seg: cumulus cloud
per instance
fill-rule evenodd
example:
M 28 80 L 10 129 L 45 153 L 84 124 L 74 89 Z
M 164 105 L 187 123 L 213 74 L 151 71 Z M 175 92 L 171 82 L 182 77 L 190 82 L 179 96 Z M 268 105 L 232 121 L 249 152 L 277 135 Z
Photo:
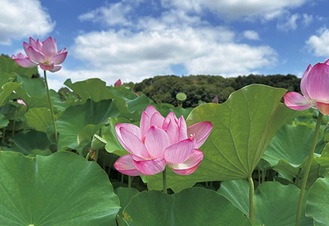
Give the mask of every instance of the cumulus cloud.
M 201 13 L 203 5 L 202 4 L 202 0 L 161 0 L 161 5 L 166 8 L 175 8 L 180 9 L 185 11 L 189 11 Z
M 118 24 L 123 25 L 128 25 L 132 23 L 129 20 L 129 14 L 133 9 L 132 5 L 127 4 L 123 1 L 124 2 L 120 2 L 112 4 L 107 4 L 104 6 L 83 14 L 78 17 L 82 21 L 91 21 L 97 23 L 104 23 L 108 25 L 114 25 Z
M 216 13 L 232 19 L 236 18 L 245 17 L 253 17 L 255 16 L 264 18 L 269 19 L 276 17 L 286 10 L 300 6 L 306 2 L 306 0 L 293 0 L 289 1 L 283 0 L 270 1 L 258 0 L 239 0 L 231 1 L 221 0 L 217 1 L 211 0 L 161 0 L 168 5 L 174 6 L 182 9 L 197 12 L 201 11 L 201 9 L 206 9 Z
M 289 15 L 284 22 L 279 23 L 277 26 L 278 29 L 284 31 L 296 30 L 298 26 L 297 24 L 297 20 L 300 19 L 300 15 L 298 14 L 292 14 L 294 15 Z
M 71 56 L 78 58 L 85 67 L 74 71 L 64 71 L 74 81 L 85 79 L 91 77 L 98 77 L 111 84 L 120 78 L 125 82 L 138 82 L 147 77 L 164 74 L 175 74 L 174 68 L 178 65 L 184 69 L 184 74 L 213 74 L 227 76 L 236 76 L 241 74 L 256 73 L 261 68 L 274 66 L 277 62 L 277 52 L 267 45 L 250 45 L 243 43 L 236 33 L 225 26 L 213 26 L 203 17 L 201 11 L 206 7 L 218 10 L 222 6 L 239 8 L 238 4 L 230 6 L 224 0 L 217 3 L 213 1 L 189 0 L 162 0 L 157 7 L 163 7 L 157 15 L 134 15 L 133 4 L 143 4 L 143 1 L 135 1 L 130 5 L 125 1 L 107 5 L 83 14 L 78 18 L 82 21 L 90 21 L 107 25 L 104 30 L 85 32 L 76 37 L 70 49 L 72 53 Z M 266 8 L 274 10 L 298 4 L 302 1 L 295 0 L 289 3 L 277 1 L 277 7 L 273 2 L 263 5 L 263 1 L 247 1 L 248 4 L 254 4 L 261 9 Z M 259 34 L 252 30 L 247 30 L 242 33 L 244 38 L 251 40 L 259 40 Z M 241 1 L 235 1 L 245 4 Z
M 328 59 L 329 53 L 329 29 L 327 28 L 321 28 L 317 33 L 317 35 L 312 35 L 306 42 L 307 45 L 310 50 L 315 56 L 322 57 L 327 57 Z
M 168 29 L 161 32 L 157 31 L 151 31 L 135 33 L 126 32 L 121 30 L 120 32 L 112 31 L 95 32 L 78 36 L 75 40 L 74 55 L 87 62 L 93 67 L 107 71 L 107 75 L 113 77 L 120 75 L 135 81 L 137 77 L 143 76 L 150 76 L 160 74 L 173 74 L 172 65 L 182 64 L 186 70 L 188 74 L 218 74 L 230 76 L 253 71 L 257 68 L 269 66 L 273 65 L 276 61 L 276 54 L 274 50 L 267 46 L 261 46 L 255 47 L 244 44 L 235 43 L 232 39 L 228 39 L 230 32 L 225 30 L 225 28 L 218 27 L 217 29 L 203 28 Z M 224 33 L 228 33 L 222 37 Z
M 1 9 L 0 20 L 0 44 L 9 45 L 13 39 L 19 39 L 24 38 L 35 35 L 42 36 L 47 34 L 53 30 L 55 23 L 52 22 L 50 17 L 44 8 L 43 8 L 38 0 L 0 0 Z
M 260 38 L 259 39 L 259 34 L 255 31 L 251 30 L 247 30 L 243 32 L 243 36 L 247 39 L 252 40 L 259 40 Z
M 312 15 L 304 14 L 303 15 L 302 22 L 304 26 L 308 26 L 312 23 L 314 19 Z

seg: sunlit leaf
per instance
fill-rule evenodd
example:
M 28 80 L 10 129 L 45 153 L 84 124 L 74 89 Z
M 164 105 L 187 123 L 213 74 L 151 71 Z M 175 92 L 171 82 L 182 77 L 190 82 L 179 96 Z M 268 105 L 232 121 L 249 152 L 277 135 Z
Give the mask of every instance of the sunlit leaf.
M 33 74 L 34 75 L 38 73 L 37 67 L 28 68 L 24 68 L 18 65 L 14 60 L 9 57 L 4 56 L 0 56 L 0 86 L 1 86 L 7 82 L 12 81 L 14 80 L 17 75 L 22 75 L 30 78 Z
M 26 157 L 19 153 L 11 152 L 0 152 L 0 197 L 1 201 L 0 208 L 0 219 L 1 225 L 37 225 L 41 226 L 52 225 L 64 226 L 79 225 L 83 226 L 92 225 L 115 225 L 115 219 L 116 215 L 119 210 L 119 201 L 113 190 L 112 186 L 108 180 L 107 176 L 95 162 L 88 162 L 79 156 L 75 154 L 67 152 L 61 152 L 48 156 L 37 156 L 36 158 Z
M 91 78 L 89 79 L 72 83 L 71 79 L 68 79 L 63 83 L 67 86 L 83 100 L 86 101 L 87 99 L 91 99 L 95 102 L 97 102 L 101 100 L 110 99 L 111 95 L 109 91 L 109 87 L 107 87 L 105 82 L 98 78 Z
M 193 109 L 188 118 L 188 125 L 203 121 L 211 121 L 213 124 L 213 129 L 206 143 L 200 148 L 204 153 L 204 159 L 196 172 L 189 176 L 180 176 L 168 171 L 168 186 L 176 191 L 178 191 L 192 185 L 197 182 L 208 181 L 217 181 L 246 178 L 253 172 L 266 148 L 276 132 L 282 125 L 294 116 L 295 111 L 291 110 L 284 106 L 280 101 L 286 90 L 262 85 L 249 85 L 233 93 L 225 103 L 221 104 L 205 104 Z M 151 176 L 148 185 L 151 189 L 161 189 L 161 175 Z

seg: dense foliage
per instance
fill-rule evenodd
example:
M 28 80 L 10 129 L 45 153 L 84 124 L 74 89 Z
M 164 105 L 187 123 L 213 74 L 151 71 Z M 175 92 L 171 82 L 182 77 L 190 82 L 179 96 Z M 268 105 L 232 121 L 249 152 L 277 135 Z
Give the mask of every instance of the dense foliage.
M 132 83 L 114 87 L 97 78 L 76 82 L 67 79 L 59 92 L 50 89 L 50 99 L 47 98 L 46 78 L 39 77 L 37 68 L 21 68 L 9 57 L 0 57 L 0 212 L 0 225 L 73 225 L 154 226 L 182 225 L 197 226 L 201 225 L 250 226 L 262 225 L 273 226 L 327 226 L 329 221 L 329 185 L 329 154 L 328 117 L 320 115 L 316 109 L 296 112 L 281 102 L 288 89 L 298 91 L 299 78 L 292 75 L 257 76 L 253 75 L 228 78 L 217 76 L 191 76 L 187 77 L 161 76 L 145 80 L 144 92 L 154 89 L 159 98 L 170 90 L 167 101 L 156 99 L 149 94 L 156 102 L 137 90 L 139 84 Z M 171 114 L 184 118 L 188 129 L 199 122 L 212 122 L 212 132 L 200 148 L 204 157 L 194 173 L 182 176 L 174 172 L 170 167 L 155 175 L 127 176 L 117 171 L 115 167 L 117 159 L 129 154 L 118 139 L 118 123 L 130 123 L 120 130 L 120 135 L 135 139 L 128 145 L 138 152 L 144 141 L 149 147 L 164 146 L 158 137 L 165 137 L 159 130 L 160 126 L 151 126 L 156 117 L 150 117 L 150 133 L 138 143 L 135 135 L 128 130 L 137 131 L 136 127 L 141 124 L 146 125 L 148 116 L 144 110 L 151 105 L 164 116 Z M 225 98 L 219 94 L 226 89 L 228 98 L 223 104 L 206 103 L 193 108 L 185 108 L 167 103 L 176 97 L 177 91 L 186 92 L 188 98 L 192 95 L 182 88 L 186 88 L 200 96 L 190 102 L 191 106 L 203 102 L 211 102 L 215 94 L 221 103 Z M 188 139 L 201 138 L 193 127 Z M 305 199 L 299 196 L 305 184 Z M 179 134 L 177 127 L 171 127 L 170 132 Z M 179 95 L 177 99 L 184 101 L 184 95 Z M 301 215 L 297 223 L 297 208 Z M 135 157 L 138 165 L 142 158 Z M 250 83 L 262 83 L 267 85 L 254 84 L 245 86 Z M 212 88 L 212 96 L 206 99 Z
M 177 93 L 182 92 L 187 95 L 187 99 L 182 103 L 184 107 L 194 107 L 200 104 L 200 102 L 212 102 L 215 97 L 217 97 L 220 104 L 225 101 L 233 91 L 237 90 L 247 85 L 254 84 L 263 84 L 280 88 L 284 88 L 290 91 L 299 91 L 299 87 L 300 79 L 295 76 L 290 74 L 286 75 L 270 75 L 266 76 L 262 75 L 255 75 L 251 74 L 247 76 L 241 76 L 229 78 L 225 78 L 221 76 L 203 75 L 194 75 L 181 77 L 172 75 L 162 76 L 157 76 L 143 80 L 142 82 L 134 84 L 134 91 L 142 93 L 146 95 L 157 103 L 169 103 L 178 106 L 178 101 L 176 98 Z

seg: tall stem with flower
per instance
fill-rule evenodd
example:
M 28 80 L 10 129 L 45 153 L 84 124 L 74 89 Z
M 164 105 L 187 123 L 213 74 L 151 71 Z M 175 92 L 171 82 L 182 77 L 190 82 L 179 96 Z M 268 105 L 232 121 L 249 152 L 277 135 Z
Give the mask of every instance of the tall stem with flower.
M 56 40 L 51 37 L 49 37 L 43 42 L 38 39 L 36 40 L 30 37 L 29 43 L 24 42 L 23 46 L 26 56 L 19 52 L 16 56 L 14 54 L 12 58 L 21 66 L 29 68 L 29 67 L 33 67 L 39 65 L 44 72 L 44 77 L 46 89 L 50 112 L 51 114 L 53 127 L 55 135 L 55 141 L 57 145 L 58 139 L 57 129 L 55 121 L 55 116 L 51 100 L 47 78 L 46 71 L 54 72 L 59 71 L 62 67 L 59 65 L 65 60 L 68 53 L 65 48 L 59 51 L 58 51 L 57 47 Z
M 305 110 L 314 107 L 318 109 L 319 113 L 318 118 L 315 129 L 312 145 L 304 171 L 304 175 L 303 175 L 296 215 L 296 226 L 299 226 L 301 223 L 302 211 L 307 182 L 316 146 L 318 139 L 322 117 L 324 115 L 329 115 L 329 59 L 323 63 L 318 63 L 313 66 L 309 65 L 304 74 L 301 80 L 300 88 L 303 95 L 296 92 L 288 92 L 284 97 L 284 101 L 287 106 L 292 109 L 297 110 Z
M 121 173 L 132 176 L 147 175 L 153 175 L 162 172 L 163 180 L 163 192 L 167 193 L 166 165 L 177 174 L 182 175 L 187 175 L 191 174 L 197 169 L 203 158 L 203 152 L 199 150 L 201 146 L 207 139 L 212 129 L 212 124 L 209 122 L 200 122 L 187 127 L 184 117 L 177 118 L 173 112 L 164 117 L 152 106 L 148 106 L 141 116 L 140 127 L 135 125 L 126 123 L 117 124 L 115 127 L 117 137 L 122 146 L 130 153 L 122 156 L 115 162 L 114 167 Z
M 58 141 L 58 139 L 57 126 L 56 126 L 54 110 L 53 109 L 53 105 L 51 100 L 49 88 L 47 79 L 46 70 L 44 70 L 44 78 L 46 89 L 47 95 L 49 106 L 50 111 L 52 120 L 53 127 L 54 131 L 55 139 L 56 145 Z

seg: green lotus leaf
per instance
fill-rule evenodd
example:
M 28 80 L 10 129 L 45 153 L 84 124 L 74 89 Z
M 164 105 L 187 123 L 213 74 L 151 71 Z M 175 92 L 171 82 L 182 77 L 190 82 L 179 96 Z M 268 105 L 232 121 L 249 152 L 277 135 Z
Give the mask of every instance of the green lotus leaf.
M 97 102 L 88 99 L 83 105 L 71 106 L 66 111 L 62 113 L 61 117 L 56 121 L 59 134 L 58 150 L 72 149 L 80 151 L 87 142 L 91 142 L 93 135 L 107 122 L 109 117 L 114 117 L 118 115 L 118 111 L 114 105 L 113 105 L 111 100 L 104 100 Z
M 139 193 L 139 192 L 136 188 L 130 187 L 132 188 L 121 187 L 117 187 L 119 188 L 115 189 L 115 192 L 118 196 L 120 200 L 120 204 L 121 208 L 118 214 L 117 215 L 117 220 L 119 224 L 119 226 L 127 225 L 123 219 L 122 218 L 123 215 L 122 214 L 123 209 L 128 205 L 131 200 L 131 198 Z
M 40 155 L 40 151 L 44 151 L 44 153 L 48 153 L 50 152 L 50 148 L 48 147 L 52 144 L 51 143 L 48 138 L 46 133 L 40 132 L 33 130 L 32 130 L 25 133 L 18 133 L 13 136 L 12 139 L 13 144 L 10 150 L 16 151 L 28 155 L 28 154 L 32 154 L 35 150 L 38 150 Z
M 186 94 L 182 92 L 180 92 L 176 94 L 176 99 L 180 101 L 185 101 L 187 98 Z
M 10 81 L 13 81 L 16 77 L 18 75 L 23 75 L 29 77 L 29 78 L 38 73 L 38 71 L 37 67 L 28 68 L 24 68 L 18 65 L 12 58 L 2 55 L 0 57 L 0 86 L 1 86 Z
M 304 172 L 303 167 L 306 163 L 311 147 L 314 133 L 314 129 L 308 125 L 299 125 L 295 126 L 286 124 L 276 134 L 267 148 L 262 158 L 270 163 L 271 167 L 279 173 L 281 177 L 288 180 L 292 182 L 296 178 L 301 178 Z M 319 171 L 319 164 L 313 160 L 310 174 L 309 179 L 313 177 L 312 183 L 318 177 Z M 320 140 L 317 145 L 316 150 L 317 154 L 321 152 L 324 144 L 322 140 Z M 320 132 L 323 134 L 323 131 Z
M 316 226 L 327 226 L 329 221 L 329 174 L 328 174 L 323 178 L 319 178 L 310 188 L 306 204 L 306 216 L 312 218 L 313 218 L 314 222 L 313 225 Z
M 17 89 L 20 85 L 19 83 L 13 82 L 8 82 L 2 86 L 0 92 L 0 106 L 3 106 L 8 100 L 11 95 L 15 89 Z
M 0 113 L 0 128 L 3 128 L 7 126 L 9 122 L 9 121 L 4 115 Z
M 314 131 L 314 128 L 310 128 L 309 126 L 301 125 L 296 126 L 288 125 L 284 125 L 276 134 L 267 148 L 262 158 L 269 162 L 272 167 L 277 165 L 280 160 L 284 160 L 293 166 L 301 165 L 308 156 L 312 143 Z M 300 141 L 302 137 L 302 142 Z
M 45 108 L 44 107 L 40 108 L 29 108 L 29 109 L 25 114 L 26 123 L 32 128 L 38 131 L 47 133 L 49 125 L 52 126 L 52 119 L 51 114 L 49 108 Z
M 111 95 L 109 91 L 109 87 L 107 87 L 105 82 L 98 78 L 91 78 L 89 79 L 72 83 L 71 79 L 68 79 L 63 83 L 68 87 L 75 93 L 84 101 L 88 99 L 90 99 L 96 102 L 103 100 L 110 99 Z
M 296 216 L 298 199 L 300 190 L 294 185 L 283 185 L 278 182 L 267 181 L 261 184 L 258 187 L 255 191 L 254 201 L 255 217 L 255 221 L 261 225 L 272 226 L 294 226 Z M 243 180 L 237 180 L 233 181 L 223 181 L 220 188 L 217 192 L 225 197 L 229 200 L 245 214 L 249 216 L 249 186 L 247 181 Z M 302 216 L 302 221 L 301 226 L 308 226 L 313 224 L 310 219 Z
M 190 188 L 174 195 L 167 195 L 157 191 L 142 192 L 134 196 L 123 212 L 123 218 L 128 225 L 136 225 L 151 226 L 156 225 L 160 226 L 177 225 L 187 225 L 191 226 L 210 225 L 216 225 L 235 226 L 240 225 L 247 226 L 251 224 L 248 218 L 237 208 L 226 199 L 220 195 L 216 194 L 216 192 L 209 189 L 199 188 Z M 144 212 L 141 214 L 141 209 Z
M 116 215 L 119 210 L 119 200 L 116 194 L 115 194 L 106 174 L 96 163 L 87 161 L 75 154 L 67 152 L 60 152 L 47 156 L 26 157 L 19 153 L 4 151 L 0 153 L 0 197 L 1 201 L 0 208 L 0 225 L 39 225 L 37 226 L 53 225 L 69 226 L 76 225 L 82 226 L 97 225 L 115 225 L 115 219 Z
M 246 178 L 252 174 L 267 146 L 279 128 L 290 119 L 295 116 L 296 111 L 291 110 L 280 102 L 282 97 L 286 91 L 285 89 L 271 87 L 263 85 L 249 85 L 233 93 L 225 103 L 221 104 L 216 104 L 210 103 L 199 106 L 192 110 L 187 120 L 189 125 L 203 121 L 211 121 L 213 125 L 212 131 L 209 137 L 205 143 L 200 149 L 204 152 L 204 158 L 200 166 L 192 175 L 186 176 L 182 176 L 176 175 L 169 170 L 167 175 L 168 187 L 172 188 L 175 192 L 190 186 L 197 182 L 210 181 L 219 181 Z M 151 189 L 161 189 L 161 175 L 157 175 L 149 178 L 147 186 Z
M 153 101 L 143 94 L 138 96 L 124 86 L 119 86 L 121 87 L 111 87 L 110 90 L 114 104 L 116 105 L 120 112 L 120 116 L 121 118 L 125 118 L 131 121 L 132 122 L 138 122 L 140 119 L 142 111 L 144 111 L 148 105 L 149 105 L 154 102 Z

